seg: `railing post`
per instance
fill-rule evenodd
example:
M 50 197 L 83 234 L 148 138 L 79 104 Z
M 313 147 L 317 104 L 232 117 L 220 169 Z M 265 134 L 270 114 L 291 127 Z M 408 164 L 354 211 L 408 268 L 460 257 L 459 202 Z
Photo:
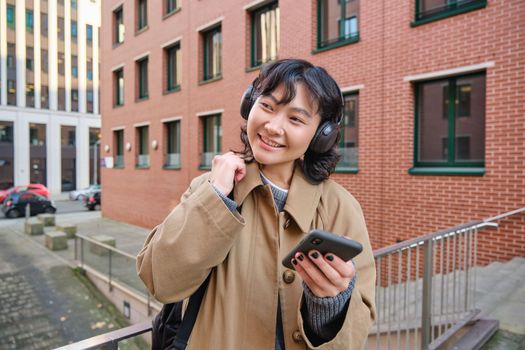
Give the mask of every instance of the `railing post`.
M 427 350 L 432 340 L 430 338 L 432 324 L 431 319 L 432 309 L 431 311 L 432 299 L 432 282 L 433 252 L 433 239 L 429 239 L 424 242 L 423 273 L 423 286 L 422 309 L 421 343 L 421 350 Z
M 28 203 L 25 208 L 25 223 L 27 224 L 28 221 L 30 217 L 30 203 Z
M 111 292 L 113 288 L 112 287 L 112 251 L 113 250 L 109 249 L 109 264 L 108 275 L 109 291 Z
M 80 256 L 81 254 L 81 268 L 84 269 L 84 239 L 81 239 Z
M 74 241 L 74 257 L 75 263 L 78 259 L 77 246 L 77 237 L 75 234 Z

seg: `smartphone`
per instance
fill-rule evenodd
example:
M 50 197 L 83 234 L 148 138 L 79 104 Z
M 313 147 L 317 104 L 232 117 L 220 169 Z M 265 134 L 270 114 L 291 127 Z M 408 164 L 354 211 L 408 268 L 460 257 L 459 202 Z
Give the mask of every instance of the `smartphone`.
M 282 261 L 282 263 L 286 268 L 294 269 L 291 259 L 295 256 L 297 252 L 301 252 L 306 255 L 307 255 L 310 250 L 317 250 L 323 255 L 327 253 L 331 253 L 337 256 L 343 260 L 348 261 L 358 255 L 362 250 L 362 245 L 357 241 L 340 236 L 330 232 L 314 229 L 309 232 L 306 237 L 293 248 Z

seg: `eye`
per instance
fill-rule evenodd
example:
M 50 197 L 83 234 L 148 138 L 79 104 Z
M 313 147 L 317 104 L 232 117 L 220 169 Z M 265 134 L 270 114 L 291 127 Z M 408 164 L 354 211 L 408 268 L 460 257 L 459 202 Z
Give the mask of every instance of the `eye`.
M 291 122 L 298 125 L 305 124 L 303 120 L 300 118 L 296 116 L 291 116 L 290 118 Z
M 267 103 L 263 101 L 261 101 L 260 104 L 263 108 L 264 109 L 272 111 L 273 110 L 272 106 Z

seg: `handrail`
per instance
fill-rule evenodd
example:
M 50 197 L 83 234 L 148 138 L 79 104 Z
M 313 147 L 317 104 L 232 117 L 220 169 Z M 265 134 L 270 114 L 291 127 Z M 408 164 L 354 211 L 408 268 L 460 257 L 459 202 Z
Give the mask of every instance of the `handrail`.
M 500 214 L 493 217 L 488 218 L 483 220 L 485 222 L 490 222 L 494 221 L 499 220 L 506 217 L 521 213 L 521 212 L 525 212 L 525 207 L 523 207 L 518 209 L 517 209 Z
M 101 242 L 93 239 L 87 236 L 80 234 L 76 234 L 77 237 L 87 241 L 89 242 L 105 248 L 112 251 L 125 256 L 132 259 L 136 259 L 136 256 L 126 252 L 118 249 L 114 247 Z
M 108 344 L 112 345 L 117 350 L 118 342 L 147 332 L 151 331 L 152 327 L 151 321 L 146 321 L 141 323 L 133 325 L 113 331 L 96 336 L 74 343 L 55 349 L 58 350 L 82 350 L 95 349 Z

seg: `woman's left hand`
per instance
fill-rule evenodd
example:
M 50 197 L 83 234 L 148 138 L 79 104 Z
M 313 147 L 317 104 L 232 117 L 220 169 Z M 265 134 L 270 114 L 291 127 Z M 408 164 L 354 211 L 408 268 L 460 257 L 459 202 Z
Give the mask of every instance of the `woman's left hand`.
M 292 262 L 297 272 L 316 297 L 334 297 L 348 288 L 350 282 L 355 275 L 355 268 L 352 261 L 345 262 L 332 253 L 328 253 L 323 256 L 316 250 L 312 250 L 306 255 L 300 252 L 296 254 Z

